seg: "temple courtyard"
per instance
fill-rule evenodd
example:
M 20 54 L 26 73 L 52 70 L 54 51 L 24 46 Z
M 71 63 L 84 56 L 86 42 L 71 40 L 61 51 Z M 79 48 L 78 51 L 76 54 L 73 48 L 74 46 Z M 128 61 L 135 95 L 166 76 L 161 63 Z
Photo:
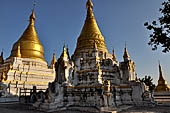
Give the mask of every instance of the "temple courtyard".
M 118 108 L 118 112 L 112 112 L 115 113 L 170 113 L 170 106 L 163 106 L 147 107 L 134 107 L 126 106 L 122 106 Z M 33 109 L 31 105 L 18 103 L 0 103 L 0 113 L 45 113 L 45 112 L 34 110 L 36 109 Z M 72 110 L 63 110 L 65 111 L 51 112 L 54 113 L 62 113 L 60 112 L 65 113 L 96 113 L 94 112 L 85 111 L 83 112 L 84 111 Z M 110 112 L 102 112 L 105 113 L 112 113 Z

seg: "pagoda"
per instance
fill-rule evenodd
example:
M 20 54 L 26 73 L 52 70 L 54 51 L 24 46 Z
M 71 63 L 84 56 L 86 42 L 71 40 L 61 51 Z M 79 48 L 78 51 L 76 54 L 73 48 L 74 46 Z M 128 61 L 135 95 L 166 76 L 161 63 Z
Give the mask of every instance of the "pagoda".
M 158 103 L 159 105 L 159 103 L 167 105 L 170 101 L 170 87 L 167 83 L 167 82 L 164 77 L 162 70 L 162 68 L 159 62 L 159 78 L 158 83 L 154 91 L 154 97 L 155 99 Z
M 17 42 L 14 43 L 11 52 L 10 56 L 6 59 L 4 61 L 3 55 L 3 51 L 0 57 L 0 82 L 2 86 L 6 85 L 6 88 L 3 88 L 6 89 L 7 89 L 9 94 L 12 95 L 19 95 L 20 89 L 32 89 L 34 85 L 35 86 L 39 89 L 45 89 L 48 87 L 48 83 L 54 81 L 55 77 L 55 70 L 54 65 L 56 60 L 55 59 L 55 55 L 53 55 L 53 59 L 51 64 L 49 68 L 48 65 L 45 59 L 44 58 L 44 49 L 40 41 L 36 31 L 35 28 L 34 23 L 36 18 L 35 16 L 34 9 L 33 9 L 29 19 L 29 24 L 25 31 L 24 32 Z M 3 89 L 2 87 L 1 86 L 1 90 Z
M 167 83 L 167 82 L 164 78 L 162 71 L 161 65 L 159 63 L 159 77 L 158 84 L 155 89 L 154 91 L 157 92 L 170 92 L 170 88 Z
M 63 50 L 60 56 L 55 65 L 56 74 L 56 78 L 54 82 L 50 84 L 44 95 L 45 95 L 45 100 L 43 97 L 39 97 L 33 106 L 39 109 L 47 111 L 56 111 L 66 109 L 71 109 L 91 111 L 95 110 L 100 111 L 112 111 L 116 109 L 120 105 L 128 105 L 145 106 L 152 105 L 151 100 L 149 93 L 146 89 L 145 85 L 137 80 L 135 76 L 135 64 L 128 53 L 126 45 L 124 49 L 123 61 L 118 63 L 114 50 L 112 54 L 108 52 L 105 42 L 104 38 L 97 24 L 93 11 L 93 4 L 91 0 L 87 0 L 86 7 L 87 13 L 84 25 L 80 34 L 77 40 L 77 45 L 73 55 L 72 55 L 70 59 L 68 50 L 64 44 Z

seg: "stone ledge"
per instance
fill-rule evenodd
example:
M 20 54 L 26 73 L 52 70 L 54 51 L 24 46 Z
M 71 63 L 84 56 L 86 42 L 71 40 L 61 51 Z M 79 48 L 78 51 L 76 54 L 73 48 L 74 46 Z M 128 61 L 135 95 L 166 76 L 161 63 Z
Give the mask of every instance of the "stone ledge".
M 4 98 L 0 98 L 0 103 L 13 102 L 19 102 L 19 98 L 17 97 L 2 97 Z

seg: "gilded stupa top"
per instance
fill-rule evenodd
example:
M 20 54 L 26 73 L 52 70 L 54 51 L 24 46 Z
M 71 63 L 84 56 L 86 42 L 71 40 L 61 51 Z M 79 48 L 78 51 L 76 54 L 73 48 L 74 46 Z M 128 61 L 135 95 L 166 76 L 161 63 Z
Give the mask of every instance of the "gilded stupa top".
M 39 43 L 40 45 L 40 42 L 37 34 L 35 28 L 34 24 L 36 16 L 35 18 L 34 8 L 32 12 L 33 13 L 31 13 L 29 21 L 30 21 L 29 25 L 26 30 L 25 30 L 23 34 L 18 41 L 18 42 L 25 41 L 33 41 L 35 43 Z
M 30 14 L 29 24 L 27 28 L 24 32 L 20 38 L 13 46 L 10 57 L 17 57 L 18 45 L 20 45 L 20 50 L 21 58 L 28 58 L 37 59 L 45 61 L 44 56 L 44 49 L 42 45 L 41 44 L 36 31 L 34 25 L 35 19 L 35 15 L 34 10 L 33 8 L 31 15 Z
M 94 49 L 94 43 L 96 43 L 97 47 L 96 49 L 102 50 L 106 52 L 108 52 L 107 48 L 106 47 L 104 38 L 101 33 L 99 28 L 96 22 L 96 20 L 93 13 L 93 4 L 91 0 L 88 0 L 86 4 L 87 12 L 85 23 L 79 37 L 77 41 L 77 46 L 75 52 L 76 54 L 82 51 L 89 49 Z
M 167 82 L 164 78 L 162 71 L 161 65 L 159 63 L 159 72 L 160 76 L 159 77 L 158 84 L 155 89 L 155 92 L 170 92 L 170 88 L 167 83 Z
M 67 58 L 68 60 L 68 54 L 67 53 L 65 44 L 64 43 L 63 50 L 63 51 L 60 57 L 61 58 Z

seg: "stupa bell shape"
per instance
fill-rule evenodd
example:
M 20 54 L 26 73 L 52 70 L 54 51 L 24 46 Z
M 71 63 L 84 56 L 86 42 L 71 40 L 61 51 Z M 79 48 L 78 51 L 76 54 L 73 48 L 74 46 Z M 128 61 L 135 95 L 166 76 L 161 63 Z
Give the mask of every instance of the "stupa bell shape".
M 86 6 L 87 10 L 87 14 L 86 18 L 85 23 L 79 37 L 77 41 L 77 46 L 75 52 L 76 55 L 78 53 L 85 50 L 92 49 L 94 48 L 94 43 L 96 43 L 97 47 L 97 49 L 107 52 L 108 52 L 107 48 L 106 47 L 104 38 L 101 33 L 99 28 L 96 22 L 96 20 L 93 13 L 93 2 L 92 4 L 91 0 L 88 0 Z
M 44 49 L 40 42 L 34 26 L 35 17 L 34 10 L 34 8 L 30 16 L 30 20 L 29 20 L 30 22 L 27 28 L 22 35 L 19 40 L 15 43 L 14 43 L 11 53 L 10 57 L 16 57 L 17 55 L 17 51 L 18 45 L 19 43 L 20 47 L 21 58 L 29 58 L 34 59 L 41 60 L 45 61 L 44 56 Z
M 161 66 L 159 63 L 159 72 L 160 76 L 159 77 L 158 84 L 155 89 L 155 92 L 170 92 L 170 87 L 168 85 L 166 80 L 164 79 Z

